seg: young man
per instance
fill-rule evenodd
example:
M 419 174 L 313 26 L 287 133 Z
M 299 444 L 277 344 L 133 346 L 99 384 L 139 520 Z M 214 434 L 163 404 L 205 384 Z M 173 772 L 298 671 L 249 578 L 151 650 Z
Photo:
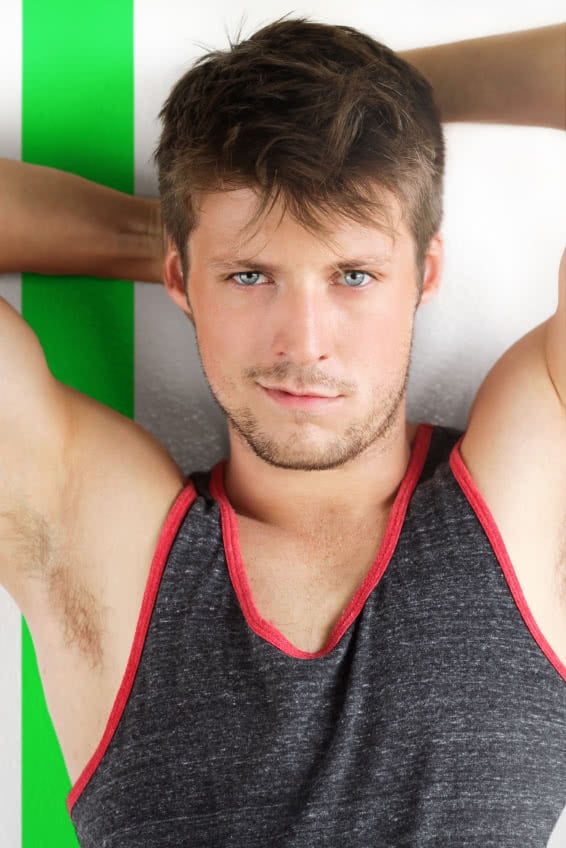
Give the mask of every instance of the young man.
M 209 148 L 193 171 L 194 207 L 174 204 L 181 174 L 191 173 L 192 159 L 173 164 L 175 114 L 188 112 L 193 75 L 180 81 L 166 104 L 158 159 L 164 226 L 159 201 L 129 197 L 68 174 L 15 162 L 0 162 L 1 268 L 159 281 L 195 326 L 204 372 L 229 421 L 230 457 L 208 472 L 185 473 L 142 427 L 53 379 L 34 331 L 0 299 L 0 580 L 19 605 L 33 635 L 47 700 L 74 787 L 67 803 L 82 846 L 189 844 L 196 846 L 416 845 L 535 846 L 547 840 L 566 800 L 566 639 L 564 493 L 566 482 L 566 252 L 561 261 L 557 312 L 511 347 L 489 373 L 472 405 L 466 433 L 405 420 L 405 392 L 415 310 L 435 293 L 442 269 L 439 204 L 422 208 L 418 239 L 406 213 L 418 177 L 428 198 L 441 194 L 443 148 L 426 86 L 381 52 L 379 75 L 405 73 L 394 102 L 383 98 L 387 127 L 400 147 L 392 168 L 405 156 L 424 168 L 409 185 L 393 179 L 377 193 L 376 216 L 353 222 L 338 215 L 338 188 L 326 198 L 328 244 L 302 206 L 274 204 L 251 237 L 241 238 L 256 210 L 257 185 L 233 184 L 230 191 L 198 189 Z M 430 79 L 442 120 L 487 120 L 564 128 L 564 26 L 546 28 L 399 54 Z M 346 33 L 290 21 L 265 30 L 262 62 L 288 37 L 285 59 L 309 57 L 314 92 L 330 36 L 355 55 L 376 45 L 348 41 Z M 354 122 L 345 122 L 326 154 L 345 165 L 347 132 L 357 153 Z M 219 114 L 213 96 L 228 110 L 231 92 L 209 89 L 207 121 Z M 280 99 L 273 108 L 278 121 L 287 118 Z M 417 118 L 427 108 L 430 137 Z M 295 158 L 308 177 L 308 156 Z M 232 141 L 250 127 L 234 125 Z

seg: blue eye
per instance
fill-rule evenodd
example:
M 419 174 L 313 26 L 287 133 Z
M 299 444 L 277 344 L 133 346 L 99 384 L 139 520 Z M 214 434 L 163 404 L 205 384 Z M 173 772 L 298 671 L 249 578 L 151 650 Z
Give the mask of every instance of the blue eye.
M 260 274 L 262 272 L 255 272 L 248 271 L 244 272 L 237 272 L 229 276 L 228 279 L 232 279 L 234 277 L 245 276 L 243 275 L 252 276 L 256 276 Z M 246 286 L 240 286 L 243 287 L 254 287 L 249 285 L 248 285 Z M 251 281 L 247 281 L 248 283 Z
M 354 270 L 355 271 L 351 271 L 347 272 L 347 273 L 359 275 L 364 275 L 368 277 L 371 277 L 371 279 L 375 279 L 372 275 L 367 272 L 365 272 Z M 368 286 L 362 286 L 358 285 L 352 287 L 357 288 L 364 288 Z
M 246 271 L 244 272 L 236 272 L 228 276 L 226 279 L 231 280 L 236 277 L 247 276 L 256 276 L 261 275 L 261 272 Z M 367 272 L 364 272 L 356 270 L 346 272 L 349 274 L 363 275 L 369 277 L 373 280 L 375 277 Z M 241 285 L 236 287 L 256 287 L 253 281 L 248 280 L 246 285 Z M 365 285 L 346 286 L 352 288 L 364 288 L 368 287 L 369 283 Z

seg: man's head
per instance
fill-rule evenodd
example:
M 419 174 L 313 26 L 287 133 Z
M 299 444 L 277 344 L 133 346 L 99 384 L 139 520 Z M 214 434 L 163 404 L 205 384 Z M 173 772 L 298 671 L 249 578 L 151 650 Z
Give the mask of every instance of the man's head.
M 300 19 L 274 22 L 231 50 L 202 57 L 174 87 L 160 114 L 164 127 L 156 153 L 164 224 L 170 240 L 163 274 L 168 293 L 194 324 L 203 367 L 213 393 L 235 429 L 264 460 L 283 467 L 334 468 L 357 455 L 396 424 L 404 401 L 416 308 L 436 291 L 441 273 L 442 245 L 438 230 L 441 222 L 444 142 L 438 113 L 429 83 L 391 50 L 350 27 L 324 25 Z M 295 411 L 284 418 L 259 386 L 289 386 L 345 396 L 335 410 L 320 416 Z M 301 441 L 291 422 L 301 421 Z

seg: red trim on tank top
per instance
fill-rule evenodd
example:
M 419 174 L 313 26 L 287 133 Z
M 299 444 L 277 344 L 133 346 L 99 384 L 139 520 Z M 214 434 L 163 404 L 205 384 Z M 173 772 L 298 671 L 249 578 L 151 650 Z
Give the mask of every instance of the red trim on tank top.
M 467 468 L 460 450 L 460 446 L 464 438 L 464 432 L 452 449 L 449 460 L 449 464 L 455 478 L 481 523 L 496 556 L 511 594 L 530 633 L 542 652 L 562 678 L 566 681 L 566 665 L 562 662 L 541 631 L 535 620 L 524 595 L 505 544 L 492 514 L 486 502 Z
M 325 646 L 319 652 L 311 653 L 298 649 L 276 628 L 260 615 L 255 604 L 242 560 L 236 514 L 228 500 L 224 487 L 224 470 L 228 460 L 223 460 L 216 465 L 211 475 L 210 494 L 218 501 L 221 511 L 223 539 L 230 579 L 245 619 L 252 630 L 261 638 L 291 657 L 302 659 L 315 659 L 326 655 L 336 646 L 348 628 L 360 613 L 370 593 L 374 590 L 389 564 L 399 538 L 408 505 L 422 472 L 430 446 L 434 425 L 420 423 L 413 442 L 411 457 L 388 518 L 386 529 L 379 551 L 368 573 L 335 626 Z
M 197 493 L 191 480 L 187 478 L 188 482 L 177 496 L 164 522 L 149 572 L 132 646 L 126 668 L 102 737 L 96 749 L 68 794 L 66 804 L 70 817 L 72 809 L 101 762 L 120 721 L 131 692 L 147 633 L 164 568 L 173 543 L 183 519 L 197 497 Z

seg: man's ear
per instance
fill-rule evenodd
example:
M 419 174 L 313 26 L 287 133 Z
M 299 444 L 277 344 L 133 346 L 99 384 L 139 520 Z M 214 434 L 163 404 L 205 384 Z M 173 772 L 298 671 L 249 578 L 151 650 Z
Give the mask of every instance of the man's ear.
M 433 298 L 439 291 L 444 262 L 444 257 L 443 236 L 439 231 L 432 238 L 429 244 L 425 258 L 425 270 L 422 293 L 419 305 L 427 302 Z
M 163 266 L 163 276 L 164 286 L 169 296 L 178 307 L 188 316 L 190 321 L 194 324 L 194 317 L 189 302 L 183 279 L 181 260 L 180 255 L 171 237 L 167 237 L 167 249 Z

